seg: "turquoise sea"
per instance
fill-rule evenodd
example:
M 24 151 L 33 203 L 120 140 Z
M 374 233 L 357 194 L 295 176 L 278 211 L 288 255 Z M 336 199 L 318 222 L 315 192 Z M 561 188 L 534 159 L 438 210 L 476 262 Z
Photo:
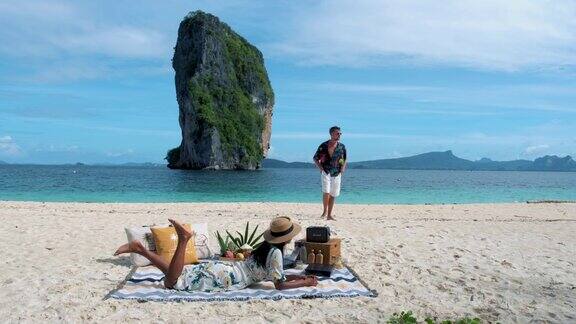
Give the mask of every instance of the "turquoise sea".
M 314 169 L 266 169 L 255 171 L 194 171 L 172 170 L 162 167 L 73 166 L 7 165 L 0 165 L 0 200 L 82 202 L 238 202 L 246 201 L 259 202 L 320 202 L 320 173 Z M 521 202 L 529 200 L 576 200 L 576 173 L 564 172 L 454 171 L 386 170 L 350 169 L 344 176 L 341 195 L 337 202 L 344 203 L 391 204 L 455 203 Z

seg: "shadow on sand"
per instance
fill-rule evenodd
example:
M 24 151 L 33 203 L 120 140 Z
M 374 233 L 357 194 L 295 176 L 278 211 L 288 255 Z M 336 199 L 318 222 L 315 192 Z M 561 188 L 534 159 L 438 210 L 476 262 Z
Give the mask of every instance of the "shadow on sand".
M 96 259 L 97 262 L 102 263 L 108 263 L 119 266 L 124 266 L 130 268 L 132 267 L 131 262 L 129 257 L 127 256 L 119 256 L 121 257 L 116 257 L 104 258 Z

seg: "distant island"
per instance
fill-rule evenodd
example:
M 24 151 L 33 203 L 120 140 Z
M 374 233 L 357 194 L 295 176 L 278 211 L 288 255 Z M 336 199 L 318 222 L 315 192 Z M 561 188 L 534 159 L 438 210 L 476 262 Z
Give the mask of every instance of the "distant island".
M 456 157 L 451 150 L 442 152 L 430 152 L 407 157 L 354 162 L 349 162 L 348 167 L 352 169 L 380 169 L 403 170 L 454 170 L 477 171 L 549 171 L 576 172 L 576 163 L 571 156 L 559 157 L 555 155 L 548 155 L 531 160 L 494 161 L 488 158 L 483 158 L 477 161 L 473 161 Z M 287 162 L 275 159 L 268 159 L 262 160 L 262 168 L 295 168 L 303 169 L 315 167 L 313 163 L 303 162 Z M 60 164 L 66 166 L 108 166 L 131 167 L 166 167 L 166 163 L 157 163 L 147 162 L 141 163 L 135 162 L 119 163 L 99 163 L 89 164 L 79 162 L 71 164 Z M 0 161 L 0 165 L 9 165 L 5 161 Z
M 576 171 L 576 163 L 571 156 L 560 157 L 553 155 L 548 155 L 538 158 L 533 161 L 529 160 L 495 161 L 488 158 L 483 158 L 477 161 L 473 161 L 456 157 L 451 150 L 443 152 L 433 152 L 425 153 L 408 157 L 355 162 L 349 162 L 348 167 L 354 169 L 382 169 L 405 170 L 458 170 L 481 171 Z M 263 168 L 311 168 L 315 167 L 313 163 L 299 162 L 285 162 L 280 160 L 270 159 L 265 159 L 263 162 Z

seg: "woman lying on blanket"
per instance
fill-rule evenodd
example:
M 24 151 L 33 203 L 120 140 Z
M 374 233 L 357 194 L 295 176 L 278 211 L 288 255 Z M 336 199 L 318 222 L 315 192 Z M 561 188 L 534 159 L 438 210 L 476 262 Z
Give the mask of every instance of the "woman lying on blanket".
M 289 217 L 278 217 L 273 219 L 269 227 L 264 234 L 265 241 L 244 261 L 234 262 L 225 262 L 214 260 L 184 267 L 185 251 L 187 243 L 193 234 L 185 228 L 177 221 L 170 219 L 178 235 L 178 244 L 174 255 L 169 265 L 158 255 L 148 250 L 138 241 L 133 241 L 118 248 L 114 255 L 126 253 L 137 253 L 145 257 L 165 274 L 164 283 L 165 287 L 178 290 L 211 292 L 243 289 L 252 284 L 262 281 L 273 281 L 276 289 L 286 289 L 317 285 L 317 278 L 313 276 L 291 275 L 284 275 L 283 266 L 283 248 L 301 229 L 300 225 L 291 221 Z

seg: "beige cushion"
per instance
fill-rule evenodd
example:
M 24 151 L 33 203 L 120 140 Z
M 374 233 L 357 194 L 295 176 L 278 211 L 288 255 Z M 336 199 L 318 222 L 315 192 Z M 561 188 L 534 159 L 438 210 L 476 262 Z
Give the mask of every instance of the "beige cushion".
M 178 237 L 174 228 L 175 227 L 153 227 L 151 229 L 156 247 L 156 253 L 168 263 L 170 263 L 176 250 L 178 243 Z M 191 239 L 187 242 L 184 259 L 184 264 L 190 264 L 198 262 L 195 249 L 194 239 Z M 182 224 L 186 229 L 191 230 L 190 224 Z
M 139 227 L 125 228 L 126 233 L 128 242 L 135 240 L 139 241 L 147 250 L 155 251 L 156 249 L 150 228 L 151 227 L 143 226 L 144 227 Z M 132 265 L 137 267 L 151 265 L 150 261 L 146 258 L 136 253 L 131 253 L 130 258 Z

